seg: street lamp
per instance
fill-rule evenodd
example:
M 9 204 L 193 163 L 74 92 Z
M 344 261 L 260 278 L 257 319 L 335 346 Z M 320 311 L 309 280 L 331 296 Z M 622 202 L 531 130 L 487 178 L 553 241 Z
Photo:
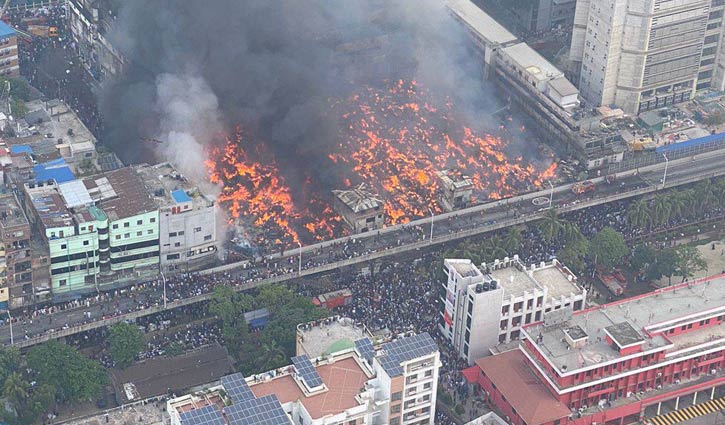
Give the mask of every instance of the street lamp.
M 547 180 L 547 182 L 550 186 L 551 188 L 549 200 L 549 207 L 550 209 L 553 205 L 553 201 L 554 187 L 550 180 Z
M 167 301 L 166 286 L 166 282 L 167 284 L 163 271 L 160 272 L 163 282 L 163 305 L 165 310 L 167 307 Z
M 298 275 L 301 276 L 302 260 L 302 247 L 301 242 L 298 241 L 299 251 L 298 271 Z
M 10 336 L 10 340 L 12 346 L 14 343 L 13 329 L 12 318 L 10 314 L 10 312 L 8 309 L 7 313 L 9 320 Z
M 665 164 L 664 173 L 662 181 L 662 186 L 664 189 L 666 182 L 667 170 L 669 161 L 664 152 L 663 154 L 662 154 L 665 160 Z
M 430 243 L 432 243 L 434 226 L 434 220 L 435 216 L 434 213 L 430 207 L 428 207 L 428 210 L 431 215 L 430 232 Z

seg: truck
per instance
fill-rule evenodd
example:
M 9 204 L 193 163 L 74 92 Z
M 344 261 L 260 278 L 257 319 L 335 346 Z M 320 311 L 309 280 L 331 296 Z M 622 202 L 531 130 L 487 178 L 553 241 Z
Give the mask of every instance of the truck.
M 572 192 L 577 195 L 581 195 L 588 192 L 594 191 L 595 187 L 593 182 L 588 180 L 587 181 L 579 182 L 573 185 L 572 188 Z
M 312 300 L 313 304 L 329 309 L 350 304 L 353 296 L 351 290 L 346 288 L 340 290 L 334 291 L 319 295 Z

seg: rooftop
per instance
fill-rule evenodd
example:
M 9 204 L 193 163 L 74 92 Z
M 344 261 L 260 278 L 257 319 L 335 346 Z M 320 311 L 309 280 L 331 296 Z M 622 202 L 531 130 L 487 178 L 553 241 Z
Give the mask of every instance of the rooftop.
M 484 374 L 486 375 L 525 422 L 531 424 L 548 423 L 568 416 L 572 413 L 566 406 L 553 397 L 545 385 L 528 365 L 526 357 L 520 350 L 513 350 L 476 360 L 476 363 Z
M 538 81 L 544 81 L 553 79 L 557 77 L 563 76 L 563 73 L 555 66 L 532 48 L 527 43 L 519 43 L 514 45 L 502 48 L 503 52 L 518 65 L 525 70 Z
M 367 189 L 365 185 L 361 184 L 357 188 L 346 190 L 336 190 L 332 192 L 338 199 L 355 213 L 360 213 L 381 208 L 384 203 L 379 197 Z
M 679 349 L 677 345 L 658 333 L 670 326 L 697 320 L 700 315 L 707 317 L 721 310 L 725 311 L 725 274 L 662 289 L 639 296 L 577 312 L 567 320 L 553 325 L 540 322 L 523 327 L 531 343 L 541 351 L 561 374 L 568 374 L 581 368 L 595 365 L 619 358 L 619 350 L 605 341 L 608 335 L 619 344 L 626 346 L 639 343 L 641 338 L 643 351 L 672 347 Z M 564 328 L 580 327 L 590 337 L 581 348 L 572 349 L 567 342 L 562 340 Z M 686 332 L 681 343 L 691 346 L 711 341 L 713 330 L 708 328 Z M 676 335 L 671 341 L 678 340 Z
M 483 276 L 480 270 L 473 264 L 471 260 L 467 259 L 445 259 L 445 264 L 452 268 L 454 270 L 462 277 L 468 277 Z
M 487 43 L 499 45 L 515 42 L 519 39 L 470 0 L 448 0 L 447 6 L 451 12 L 467 25 L 471 30 L 484 39 Z
M 298 325 L 297 329 L 298 341 L 298 349 L 297 355 L 306 354 L 311 358 L 316 358 L 335 351 L 344 344 L 352 344 L 357 340 L 370 336 L 367 330 L 364 326 L 358 326 L 351 320 L 347 318 L 341 318 L 337 320 L 321 320 L 316 323 L 309 323 Z
M 53 141 L 53 144 L 62 144 L 73 145 L 85 142 L 90 142 L 95 145 L 96 139 L 79 118 L 75 112 L 64 103 L 60 101 L 54 100 L 47 102 L 40 100 L 26 102 L 28 112 L 25 119 L 30 127 L 18 134 L 28 136 L 36 132 Z
M 547 263 L 529 266 L 528 270 L 515 256 L 508 264 L 502 262 L 497 268 L 496 263 L 490 265 L 490 276 L 497 281 L 504 290 L 504 296 L 518 297 L 523 295 L 525 291 L 531 291 L 536 288 L 540 289 L 547 288 L 549 298 L 554 299 L 575 294 L 581 293 L 582 289 L 576 284 L 576 278 L 571 271 L 561 265 L 557 260 Z
M 4 22 L 0 21 L 0 38 L 5 38 L 10 37 L 16 35 L 16 31 Z
M 134 166 L 136 173 L 141 176 L 149 194 L 151 194 L 155 203 L 161 208 L 170 206 L 174 206 L 180 203 L 192 202 L 193 207 L 205 207 L 213 205 L 213 201 L 204 195 L 194 183 L 189 180 L 175 169 L 170 163 L 159 163 L 161 164 L 151 165 L 146 164 Z
M 27 225 L 28 223 L 27 219 L 23 211 L 17 203 L 15 198 L 11 192 L 0 192 L 0 228 L 8 228 L 23 225 Z
M 382 367 L 390 377 L 398 376 L 403 374 L 403 368 L 401 364 L 423 356 L 431 354 L 438 351 L 438 347 L 428 333 L 424 332 L 416 335 L 400 338 L 396 340 L 382 344 L 381 349 L 376 356 Z
M 293 377 L 289 374 L 257 384 L 251 384 L 250 388 L 256 397 L 260 397 L 275 394 L 281 403 L 285 403 L 300 400 L 313 419 L 321 418 L 327 415 L 333 415 L 345 410 L 359 405 L 356 397 L 369 378 L 354 358 L 349 356 L 344 359 L 316 367 L 317 371 L 328 390 L 310 395 L 305 395 Z
M 556 78 L 552 79 L 549 83 L 549 87 L 555 91 L 561 96 L 566 96 L 575 95 L 579 93 L 579 91 L 568 79 L 563 76 Z
M 96 201 L 98 206 L 103 210 L 111 221 L 117 220 L 156 210 L 156 204 L 145 188 L 144 183 L 131 166 L 111 171 L 104 174 L 94 176 L 83 180 L 84 184 L 92 198 Z
M 33 205 L 45 229 L 61 227 L 68 227 L 73 225 L 72 217 L 59 193 L 53 188 L 48 188 L 48 190 L 37 190 L 30 189 L 29 194 Z

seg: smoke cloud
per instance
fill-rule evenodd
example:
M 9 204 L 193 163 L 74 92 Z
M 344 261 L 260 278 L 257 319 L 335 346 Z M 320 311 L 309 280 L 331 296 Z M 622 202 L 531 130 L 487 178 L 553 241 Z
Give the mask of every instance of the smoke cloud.
M 220 133 L 241 124 L 283 158 L 282 166 L 291 173 L 310 155 L 336 142 L 338 128 L 337 117 L 329 113 L 330 99 L 344 98 L 361 85 L 379 86 L 398 79 L 415 79 L 432 92 L 450 97 L 479 127 L 487 128 L 492 99 L 480 75 L 481 61 L 470 48 L 462 27 L 447 14 L 442 0 L 264 0 L 215 0 L 206 2 L 182 0 L 132 0 L 122 3 L 115 28 L 109 36 L 129 62 L 124 74 L 103 88 L 100 107 L 106 118 L 106 139 L 127 162 L 147 161 L 152 148 L 160 157 L 174 161 L 186 174 L 197 174 L 203 170 L 204 147 Z M 138 142 L 143 138 L 159 139 L 160 145 Z

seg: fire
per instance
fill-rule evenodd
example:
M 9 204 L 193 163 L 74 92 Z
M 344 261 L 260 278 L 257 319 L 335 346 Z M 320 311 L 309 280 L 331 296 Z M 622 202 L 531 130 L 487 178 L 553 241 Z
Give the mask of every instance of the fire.
M 269 245 L 270 240 L 284 248 L 315 240 L 329 239 L 342 233 L 341 217 L 331 209 L 331 190 L 348 188 L 364 183 L 378 193 L 383 201 L 387 225 L 407 222 L 413 219 L 440 212 L 438 171 L 454 170 L 471 178 L 478 199 L 499 199 L 539 187 L 556 175 L 556 162 L 541 165 L 507 154 L 509 122 L 501 125 L 503 136 L 481 133 L 459 122 L 453 103 L 448 98 L 437 102 L 414 81 L 407 82 L 400 80 L 383 90 L 370 87 L 363 88 L 346 99 L 333 100 L 329 112 L 340 120 L 338 139 L 318 158 L 304 158 L 300 163 L 308 165 L 309 169 L 301 171 L 305 178 L 301 189 L 293 192 L 274 158 L 261 140 L 253 144 L 240 130 L 221 147 L 212 150 L 207 165 L 211 181 L 223 185 L 219 200 L 236 220 L 240 218 L 262 230 L 254 242 Z

